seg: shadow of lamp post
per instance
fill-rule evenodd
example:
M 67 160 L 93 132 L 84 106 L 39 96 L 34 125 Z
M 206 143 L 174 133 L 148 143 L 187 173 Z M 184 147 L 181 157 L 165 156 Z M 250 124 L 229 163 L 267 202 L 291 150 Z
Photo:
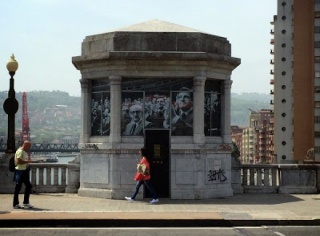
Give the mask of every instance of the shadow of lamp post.
M 4 101 L 3 108 L 4 110 L 8 116 L 8 130 L 7 143 L 7 147 L 5 153 L 15 153 L 16 149 L 15 140 L 15 115 L 18 110 L 19 105 L 18 102 L 15 97 L 14 83 L 14 79 L 13 77 L 18 68 L 18 63 L 15 59 L 14 55 L 12 54 L 6 66 L 8 70 L 11 77 L 10 80 L 10 85 L 8 94 L 8 98 Z

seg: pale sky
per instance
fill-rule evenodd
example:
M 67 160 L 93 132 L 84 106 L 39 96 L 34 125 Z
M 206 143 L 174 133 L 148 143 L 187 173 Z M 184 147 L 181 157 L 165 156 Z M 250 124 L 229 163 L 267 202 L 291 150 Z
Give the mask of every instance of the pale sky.
M 81 44 L 86 36 L 106 32 L 151 20 L 156 19 L 188 27 L 214 35 L 225 37 L 231 44 L 233 57 L 241 58 L 241 63 L 233 72 L 231 78 L 233 80 L 232 93 L 244 93 L 248 92 L 269 93 L 272 88 L 269 83 L 271 78 L 270 52 L 271 47 L 270 23 L 276 13 L 276 0 L 138 0 L 18 0 L 0 1 L 0 91 L 7 91 L 9 87 L 9 76 L 6 66 L 11 54 L 14 54 L 19 64 L 15 77 L 15 92 L 42 91 L 58 90 L 67 92 L 73 96 L 80 96 L 80 83 L 81 73 L 72 65 L 72 56 L 81 56 Z

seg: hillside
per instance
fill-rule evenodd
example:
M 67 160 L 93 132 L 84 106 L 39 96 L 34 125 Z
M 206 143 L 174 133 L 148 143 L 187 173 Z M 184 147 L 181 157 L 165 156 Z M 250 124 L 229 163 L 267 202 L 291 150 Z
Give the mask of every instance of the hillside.
M 27 94 L 28 113 L 32 137 L 34 142 L 50 142 L 56 139 L 60 139 L 65 135 L 69 135 L 78 137 L 80 133 L 80 106 L 81 98 L 79 97 L 70 96 L 67 92 L 57 91 L 32 91 Z M 231 94 L 231 124 L 246 127 L 249 123 L 249 116 L 250 112 L 248 108 L 255 110 L 266 109 L 271 109 L 270 102 L 272 96 L 265 94 L 252 93 L 236 94 Z M 6 141 L 7 127 L 7 115 L 3 110 L 3 103 L 8 96 L 7 92 L 0 92 L 0 134 Z M 16 92 L 16 98 L 19 103 L 19 109 L 16 115 L 16 131 L 21 130 L 22 124 L 21 125 L 22 117 L 21 112 L 22 96 L 22 92 Z
M 247 93 L 239 94 L 232 93 L 231 96 L 231 125 L 237 125 L 242 127 L 246 127 L 249 126 L 249 118 L 250 112 L 249 108 L 257 111 L 261 109 L 273 109 L 273 106 L 270 105 L 270 100 L 272 100 L 272 96 L 268 94 L 251 93 Z

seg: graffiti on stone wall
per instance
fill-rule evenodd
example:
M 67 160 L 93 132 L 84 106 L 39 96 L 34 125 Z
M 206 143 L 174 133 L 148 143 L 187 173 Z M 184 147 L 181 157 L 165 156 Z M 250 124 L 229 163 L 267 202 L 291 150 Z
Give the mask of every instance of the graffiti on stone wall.
M 227 179 L 224 168 L 222 166 L 221 160 L 213 160 L 213 164 L 208 166 L 212 167 L 208 169 L 208 175 L 207 173 L 208 181 L 209 182 L 225 182 Z
M 227 180 L 227 176 L 226 178 L 224 169 L 220 169 L 218 170 L 209 170 L 208 177 L 208 181 L 216 181 L 223 182 Z
M 84 147 L 84 149 L 91 149 L 98 150 L 99 149 L 97 145 L 95 144 L 85 144 Z

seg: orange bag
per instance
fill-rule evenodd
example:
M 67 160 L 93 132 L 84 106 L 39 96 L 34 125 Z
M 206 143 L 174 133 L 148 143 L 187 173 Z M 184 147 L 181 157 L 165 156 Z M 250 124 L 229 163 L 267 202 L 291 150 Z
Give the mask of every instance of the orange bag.
M 135 181 L 139 181 L 143 180 L 143 176 L 144 177 L 140 172 L 137 172 L 134 178 Z

